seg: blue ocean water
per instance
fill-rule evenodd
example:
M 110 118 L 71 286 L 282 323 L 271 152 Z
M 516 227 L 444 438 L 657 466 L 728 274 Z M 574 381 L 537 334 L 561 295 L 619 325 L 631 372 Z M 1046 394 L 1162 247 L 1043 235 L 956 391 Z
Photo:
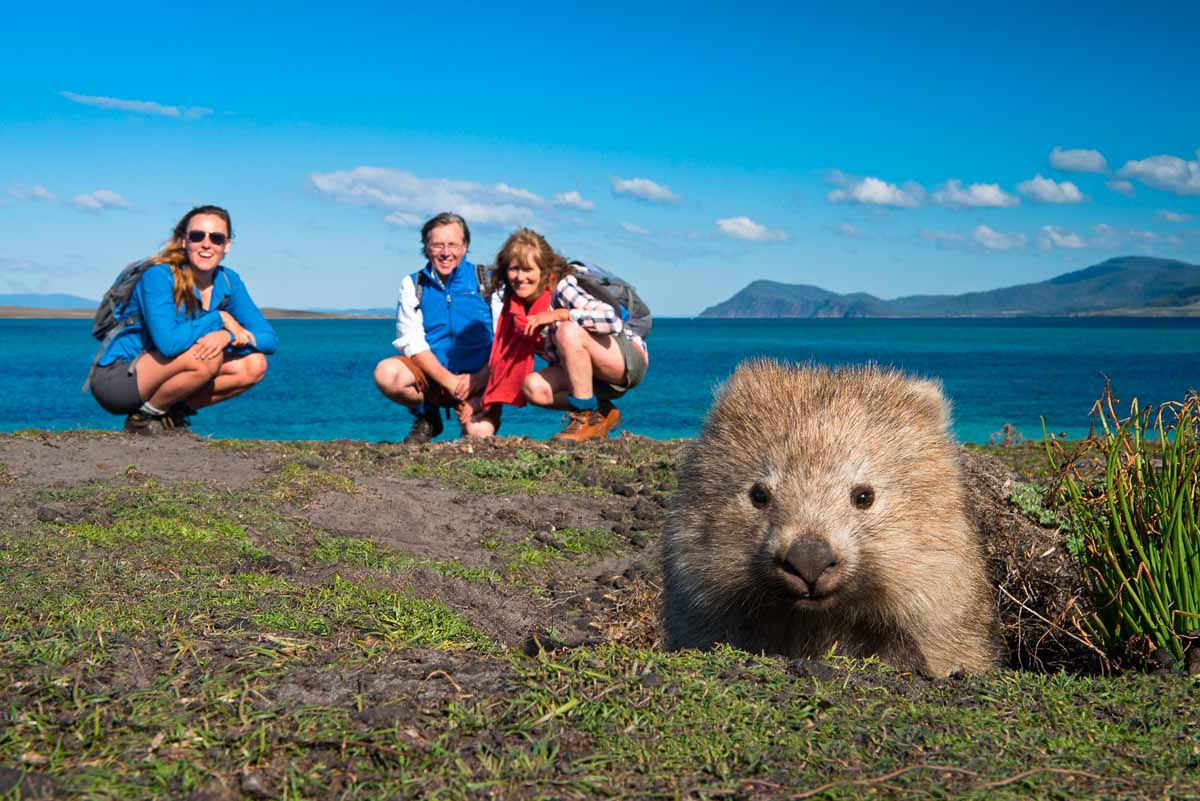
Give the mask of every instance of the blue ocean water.
M 657 439 L 695 436 L 715 389 L 741 359 L 755 355 L 832 364 L 875 362 L 941 380 L 954 405 L 955 433 L 964 441 L 984 442 L 1007 421 L 1028 437 L 1040 438 L 1043 415 L 1050 430 L 1078 437 L 1087 433 L 1090 409 L 1109 376 L 1119 399 L 1138 398 L 1142 403 L 1182 399 L 1186 391 L 1200 384 L 1200 320 L 1119 319 L 967 320 L 724 320 L 658 319 L 649 340 L 650 368 L 645 382 L 619 403 L 627 431 Z M 275 320 L 282 344 L 263 383 L 242 397 L 202 411 L 193 428 L 202 435 L 241 438 L 397 441 L 407 432 L 411 417 L 376 391 L 371 376 L 377 360 L 391 354 L 392 320 Z M 118 429 L 122 420 L 105 413 L 80 387 L 96 348 L 86 320 L 0 320 L 0 356 L 8 373 L 0 386 L 0 432 L 22 429 Z M 507 407 L 501 433 L 545 438 L 562 427 L 560 412 Z M 442 438 L 458 435 L 456 422 Z

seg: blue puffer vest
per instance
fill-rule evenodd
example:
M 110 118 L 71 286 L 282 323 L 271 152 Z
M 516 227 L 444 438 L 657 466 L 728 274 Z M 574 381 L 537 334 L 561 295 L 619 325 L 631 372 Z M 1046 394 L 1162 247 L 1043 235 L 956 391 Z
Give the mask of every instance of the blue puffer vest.
M 426 341 L 439 362 L 453 373 L 469 373 L 478 370 L 488 362 L 493 336 L 491 309 L 480 293 L 475 266 L 464 259 L 449 277 L 448 283 L 444 284 L 436 271 L 427 263 L 423 269 L 413 274 L 414 285 L 422 287 L 419 303 Z

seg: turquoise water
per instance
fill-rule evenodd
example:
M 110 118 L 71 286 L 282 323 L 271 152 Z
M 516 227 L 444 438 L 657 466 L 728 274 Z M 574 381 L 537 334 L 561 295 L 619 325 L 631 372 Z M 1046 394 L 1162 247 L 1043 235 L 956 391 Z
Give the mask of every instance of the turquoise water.
M 954 405 L 956 434 L 963 440 L 980 442 L 1009 421 L 1028 437 L 1040 437 L 1042 415 L 1051 429 L 1080 437 L 1088 431 L 1088 412 L 1109 377 L 1121 400 L 1136 396 L 1144 403 L 1178 399 L 1200 383 L 1200 320 L 717 320 L 657 319 L 649 342 L 651 365 L 645 382 L 619 405 L 625 417 L 624 430 L 654 438 L 695 436 L 714 388 L 743 357 L 759 356 L 837 364 L 873 361 L 942 380 Z M 400 440 L 408 429 L 410 416 L 376 392 L 371 376 L 376 361 L 391 353 L 392 320 L 276 320 L 281 346 L 263 383 L 246 395 L 198 414 L 194 428 L 200 434 L 234 438 Z M 121 422 L 78 391 L 96 348 L 86 320 L 0 320 L 0 357 L 7 366 L 7 378 L 0 386 L 0 430 L 95 428 L 116 430 Z M 506 408 L 502 434 L 548 437 L 561 427 L 560 412 Z M 454 422 L 442 438 L 458 433 Z

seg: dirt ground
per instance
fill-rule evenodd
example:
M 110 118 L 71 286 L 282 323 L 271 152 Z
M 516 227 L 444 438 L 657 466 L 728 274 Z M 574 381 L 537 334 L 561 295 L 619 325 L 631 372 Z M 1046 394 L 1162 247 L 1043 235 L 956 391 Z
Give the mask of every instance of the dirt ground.
M 662 531 L 673 487 L 672 465 L 682 443 L 656 443 L 632 437 L 571 451 L 515 437 L 480 443 L 453 441 L 412 448 L 400 445 L 342 442 L 299 445 L 259 442 L 231 446 L 189 435 L 153 438 L 81 433 L 0 438 L 0 493 L 8 495 L 17 519 L 91 520 L 104 513 L 84 501 L 16 510 L 40 489 L 62 489 L 134 472 L 166 481 L 196 481 L 221 490 L 250 490 L 288 463 L 333 472 L 352 483 L 354 492 L 330 486 L 278 510 L 330 535 L 366 539 L 427 560 L 452 560 L 471 568 L 502 569 L 506 556 L 502 549 L 480 547 L 485 540 L 530 531 L 541 544 L 554 544 L 556 530 L 605 529 L 617 535 L 612 549 L 601 558 L 560 560 L 538 583 L 466 582 L 421 569 L 412 579 L 412 587 L 459 612 L 505 647 L 534 649 L 552 624 L 555 645 L 575 645 L 609 639 L 640 647 L 659 645 L 657 535 Z M 1056 529 L 1037 525 L 1013 506 L 1008 498 L 1017 475 L 997 458 L 964 448 L 961 453 L 970 503 L 988 555 L 998 592 L 997 603 L 1013 667 L 1093 671 L 1099 666 L 1090 650 L 1074 636 L 1083 604 L 1078 574 Z M 580 491 L 550 494 L 474 485 L 439 467 L 464 461 L 501 463 L 530 454 L 569 460 L 567 472 L 578 481 Z M 613 468 L 634 465 L 634 473 Z
M 1002 451 L 1003 460 L 967 447 L 961 453 L 969 501 L 989 559 L 1014 682 L 975 677 L 939 683 L 806 660 L 789 662 L 785 687 L 743 655 L 715 654 L 687 667 L 653 660 L 661 647 L 658 543 L 672 499 L 681 442 L 656 442 L 630 436 L 577 448 L 516 438 L 410 446 L 382 443 L 212 441 L 186 434 L 144 439 L 95 431 L 0 435 L 0 549 L 17 580 L 10 598 L 37 630 L 15 631 L 22 656 L 0 661 L 19 703 L 0 717 L 0 755 L 9 736 L 13 761 L 0 760 L 0 792 L 45 799 L 82 787 L 88 797 L 185 797 L 195 801 L 287 797 L 287 781 L 309 787 L 307 798 L 421 797 L 433 786 L 436 797 L 592 797 L 592 790 L 546 791 L 558 782 L 593 782 L 588 765 L 608 765 L 597 781 L 630 797 L 774 797 L 790 784 L 812 782 L 833 766 L 853 784 L 891 764 L 921 763 L 957 742 L 974 749 L 958 763 L 978 772 L 1014 773 L 1030 756 L 1023 751 L 992 767 L 991 744 L 971 745 L 980 727 L 955 717 L 1007 692 L 1042 716 L 1044 686 L 1020 677 L 1033 673 L 1101 674 L 1105 667 L 1079 635 L 1084 602 L 1078 574 L 1056 527 L 1039 525 L 1009 499 L 1016 485 L 1042 475 L 1035 449 Z M 798 726 L 825 707 L 804 705 L 824 685 L 833 696 L 830 734 L 818 741 L 831 752 L 810 765 L 774 741 L 782 730 L 750 728 L 764 751 L 752 761 L 736 747 L 707 768 L 682 755 L 677 767 L 655 768 L 655 749 L 686 749 L 691 732 L 646 733 L 640 764 L 622 749 L 636 722 L 614 739 L 597 736 L 609 714 L 666 715 L 654 726 L 682 726 L 715 690 L 747 695 L 748 721 L 783 703 Z M 427 599 L 470 625 L 417 640 L 395 640 L 399 597 Z M 236 540 L 176 544 L 175 535 L 208 504 L 221 508 Z M 860 734 L 876 724 L 875 692 L 891 711 L 913 707 L 904 737 L 876 739 Z M 77 577 L 102 607 L 107 633 L 59 620 L 80 621 L 80 598 L 60 604 Z M 1087 750 L 1048 769 L 1090 780 L 1096 793 L 1114 784 Z M 554 722 L 563 698 L 592 698 L 600 721 Z M 541 752 L 529 733 L 551 727 L 554 758 L 530 773 Z M 705 749 L 724 748 L 725 711 L 715 712 L 712 727 Z M 944 715 L 948 741 L 927 745 L 930 715 Z M 203 726 L 212 733 L 166 745 L 155 731 L 191 731 Z M 130 599 L 130 630 L 101 595 Z M 689 699 L 690 670 L 712 677 L 704 695 Z M 142 548 L 133 527 L 172 524 Z M 207 560 L 203 582 L 188 577 L 189 562 Z M 1176 753 L 1165 788 L 1188 769 Z M 38 639 L 48 634 L 63 641 L 44 657 Z M 738 771 L 752 778 L 745 793 L 727 780 Z M 1034 725 L 1030 749 L 1054 734 Z M 126 513 L 144 503 L 155 505 L 141 519 Z M 105 581 L 130 582 L 105 594 Z M 126 784 L 98 791 L 112 776 Z M 17 554 L 25 537 L 39 546 Z M 394 789 L 375 797 L 372 782 Z

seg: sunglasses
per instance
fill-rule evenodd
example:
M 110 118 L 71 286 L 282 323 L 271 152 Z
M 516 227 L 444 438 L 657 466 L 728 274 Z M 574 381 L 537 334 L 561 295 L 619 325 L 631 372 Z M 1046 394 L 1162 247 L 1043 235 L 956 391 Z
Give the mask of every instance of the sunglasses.
M 199 230 L 192 230 L 187 232 L 187 238 L 190 243 L 200 243 L 204 241 L 207 235 L 212 244 L 219 247 L 225 245 L 228 240 L 228 235 L 218 232 L 207 232 Z

